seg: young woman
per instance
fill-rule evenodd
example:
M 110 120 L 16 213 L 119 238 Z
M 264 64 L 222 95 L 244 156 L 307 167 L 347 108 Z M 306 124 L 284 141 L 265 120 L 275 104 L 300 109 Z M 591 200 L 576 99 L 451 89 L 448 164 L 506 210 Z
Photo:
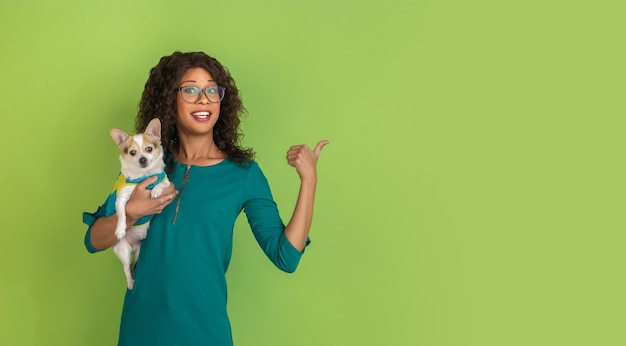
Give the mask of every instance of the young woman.
M 215 59 L 201 52 L 187 53 L 176 52 L 163 58 L 151 71 L 144 90 L 136 123 L 136 132 L 143 132 L 151 118 L 158 117 L 162 124 L 162 143 L 164 147 L 168 174 L 173 186 L 156 199 L 151 199 L 147 186 L 155 180 L 150 178 L 138 185 L 126 208 L 129 227 L 141 217 L 154 214 L 147 239 L 143 241 L 135 272 L 135 287 L 126 293 L 121 320 L 119 345 L 218 345 L 232 345 L 231 330 L 226 308 L 227 295 L 225 275 L 231 256 L 234 223 L 240 212 L 244 211 L 256 240 L 271 261 L 285 272 L 294 272 L 306 246 L 312 218 L 315 190 L 317 181 L 316 164 L 321 151 L 328 141 L 320 141 L 312 151 L 305 145 L 292 146 L 287 152 L 286 161 L 296 169 L 301 181 L 299 194 L 293 214 L 285 227 L 279 215 L 266 179 L 254 158 L 252 149 L 240 147 L 240 117 L 245 112 L 235 83 L 227 69 Z M 84 244 L 91 253 L 107 249 L 116 243 L 114 231 L 117 220 L 114 207 L 105 203 L 94 213 L 84 213 L 84 219 L 88 227 Z

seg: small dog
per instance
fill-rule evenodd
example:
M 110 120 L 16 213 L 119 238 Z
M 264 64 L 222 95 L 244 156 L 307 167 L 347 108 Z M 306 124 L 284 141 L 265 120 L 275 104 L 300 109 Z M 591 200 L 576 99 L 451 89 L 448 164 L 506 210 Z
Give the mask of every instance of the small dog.
M 114 191 L 116 198 L 115 204 L 118 220 L 115 232 L 118 242 L 112 247 L 115 253 L 122 263 L 126 277 L 128 290 L 132 290 L 134 285 L 134 270 L 139 256 L 141 241 L 146 238 L 151 216 L 144 217 L 137 221 L 135 225 L 127 229 L 126 222 L 125 206 L 138 183 L 151 176 L 158 176 L 158 181 L 148 187 L 151 191 L 151 198 L 158 198 L 167 187 L 171 184 L 164 172 L 165 164 L 163 158 L 163 151 L 160 143 L 161 137 L 161 124 L 159 118 L 154 118 L 149 123 L 144 133 L 131 136 L 120 129 L 111 129 L 109 133 L 120 149 L 121 174 L 115 186 Z

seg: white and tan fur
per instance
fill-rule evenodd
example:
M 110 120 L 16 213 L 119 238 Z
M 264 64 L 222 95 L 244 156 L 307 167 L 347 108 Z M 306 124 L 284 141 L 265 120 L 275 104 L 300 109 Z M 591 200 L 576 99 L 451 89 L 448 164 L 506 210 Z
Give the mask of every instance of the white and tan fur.
M 138 134 L 132 136 L 119 129 L 111 129 L 110 134 L 121 150 L 120 158 L 122 175 L 129 179 L 134 180 L 162 173 L 165 167 L 162 147 L 160 143 L 161 135 L 161 124 L 158 118 L 154 118 L 148 125 L 144 133 Z M 139 256 L 141 241 L 146 238 L 150 222 L 138 226 L 126 227 L 127 219 L 125 211 L 125 207 L 137 184 L 131 184 L 122 186 L 118 191 L 115 204 L 118 220 L 115 232 L 118 242 L 112 247 L 115 253 L 122 263 L 126 277 L 128 289 L 132 290 L 134 285 L 134 269 Z M 171 185 L 167 177 L 151 189 L 151 198 L 158 198 L 162 193 L 164 189 Z

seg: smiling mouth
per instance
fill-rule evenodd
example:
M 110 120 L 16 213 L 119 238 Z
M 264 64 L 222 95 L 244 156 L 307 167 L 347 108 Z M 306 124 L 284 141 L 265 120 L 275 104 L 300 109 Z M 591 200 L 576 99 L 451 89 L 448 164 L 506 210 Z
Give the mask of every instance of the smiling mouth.
M 200 119 L 208 119 L 210 116 L 210 112 L 206 111 L 202 111 L 198 112 L 194 112 L 190 114 L 195 118 Z

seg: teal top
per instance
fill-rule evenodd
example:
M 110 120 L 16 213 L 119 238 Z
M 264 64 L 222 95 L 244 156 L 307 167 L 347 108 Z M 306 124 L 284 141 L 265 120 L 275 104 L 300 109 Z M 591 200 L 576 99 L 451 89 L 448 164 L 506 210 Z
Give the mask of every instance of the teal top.
M 232 345 L 231 330 L 226 308 L 227 292 L 225 275 L 231 259 L 234 223 L 240 212 L 244 211 L 256 240 L 267 256 L 277 267 L 286 272 L 295 271 L 302 254 L 288 241 L 283 232 L 285 227 L 280 217 L 266 178 L 256 162 L 250 162 L 245 168 L 228 159 L 212 166 L 188 166 L 177 163 L 169 178 L 179 192 L 177 198 L 152 220 L 147 238 L 142 242 L 141 251 L 136 267 L 134 289 L 126 293 L 121 320 L 119 345 L 148 346 L 160 346 L 208 345 L 223 346 Z M 89 240 L 90 227 L 98 217 L 115 214 L 115 209 L 105 203 L 94 213 L 85 213 L 82 218 L 89 227 L 85 236 L 85 246 L 91 252 L 96 252 Z

